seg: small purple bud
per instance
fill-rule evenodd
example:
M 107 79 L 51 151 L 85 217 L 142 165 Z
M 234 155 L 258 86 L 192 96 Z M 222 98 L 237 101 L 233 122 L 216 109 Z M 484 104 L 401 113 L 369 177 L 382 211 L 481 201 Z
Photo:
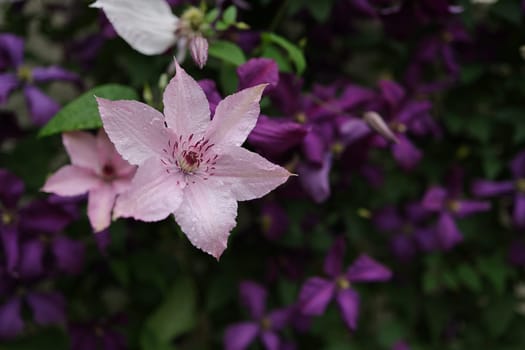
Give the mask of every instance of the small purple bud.
M 396 143 L 400 142 L 399 141 L 392 131 L 379 114 L 373 111 L 369 111 L 364 114 L 363 118 L 370 127 L 384 137 L 390 141 Z
M 203 36 L 199 35 L 190 40 L 190 52 L 193 59 L 197 66 L 202 69 L 207 62 L 208 54 L 208 42 Z

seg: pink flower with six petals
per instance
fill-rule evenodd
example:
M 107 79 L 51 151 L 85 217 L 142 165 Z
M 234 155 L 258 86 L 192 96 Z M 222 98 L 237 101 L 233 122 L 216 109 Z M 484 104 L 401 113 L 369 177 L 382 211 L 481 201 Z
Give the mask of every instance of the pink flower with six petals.
M 117 196 L 127 190 L 136 171 L 136 167 L 124 160 L 117 152 L 103 129 L 96 136 L 86 132 L 70 132 L 62 134 L 63 143 L 72 163 L 61 168 L 46 181 L 42 191 L 64 196 L 76 196 L 88 192 L 88 216 L 92 227 L 95 232 L 99 232 L 107 228 L 111 221 L 111 213 Z
M 140 166 L 129 190 L 117 199 L 113 217 L 130 217 L 144 221 L 159 221 L 173 213 L 177 222 L 192 244 L 218 259 L 226 247 L 229 234 L 236 224 L 237 202 L 261 197 L 286 181 L 291 174 L 285 169 L 270 162 L 257 154 L 240 147 L 256 124 L 260 109 L 259 102 L 266 84 L 248 88 L 227 97 L 218 104 L 213 120 L 210 120 L 210 108 L 202 88 L 176 63 L 176 75 L 169 83 L 164 93 L 164 115 L 147 105 L 136 101 L 113 101 L 97 98 L 100 112 L 105 130 L 120 154 L 132 164 Z

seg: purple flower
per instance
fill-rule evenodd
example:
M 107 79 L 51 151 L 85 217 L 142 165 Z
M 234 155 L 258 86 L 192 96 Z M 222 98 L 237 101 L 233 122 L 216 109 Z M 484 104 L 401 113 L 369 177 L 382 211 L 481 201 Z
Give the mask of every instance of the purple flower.
M 318 316 L 323 314 L 331 300 L 335 299 L 339 307 L 343 319 L 347 327 L 352 330 L 356 330 L 359 313 L 359 304 L 360 306 L 359 294 L 352 288 L 353 283 L 368 282 L 382 282 L 390 280 L 392 276 L 391 271 L 386 267 L 365 254 L 360 255 L 345 272 L 342 268 L 345 250 L 344 239 L 340 238 L 335 241 L 326 258 L 324 264 L 324 271 L 329 278 L 313 277 L 308 279 L 302 287 L 299 296 L 299 306 L 303 314 L 311 316 Z
M 263 234 L 270 240 L 276 240 L 280 238 L 288 229 L 289 225 L 289 221 L 288 216 L 284 208 L 275 201 L 270 201 L 272 202 L 267 202 L 262 205 L 261 214 L 261 221 Z
M 462 184 L 462 171 L 455 167 L 449 176 L 447 187 L 433 186 L 427 190 L 422 201 L 422 206 L 427 210 L 438 213 L 438 220 L 436 228 L 436 237 L 442 249 L 449 250 L 463 240 L 463 238 L 455 222 L 455 218 L 463 218 L 473 214 L 490 210 L 490 203 L 486 201 L 463 199 L 460 197 Z
M 510 169 L 514 180 L 501 181 L 479 180 L 474 181 L 471 188 L 472 192 L 475 196 L 486 198 L 504 195 L 514 195 L 513 221 L 515 226 L 519 228 L 525 228 L 525 151 L 522 151 L 510 162 Z
M 5 52 L 5 56 L 9 57 L 9 63 L 8 67 L 13 68 L 15 72 L 6 72 L 0 74 L 0 104 L 6 103 L 8 98 L 13 91 L 19 88 L 22 88 L 32 120 L 36 125 L 44 125 L 60 108 L 59 104 L 43 93 L 36 85 L 53 81 L 67 81 L 79 84 L 80 80 L 77 75 L 61 68 L 57 66 L 31 68 L 25 65 L 23 61 L 24 43 L 23 39 L 11 34 L 0 34 L 0 51 Z
M 126 340 L 124 336 L 115 329 L 115 326 L 126 323 L 125 319 L 119 315 L 102 321 L 79 324 L 73 324 L 69 327 L 69 331 L 71 340 L 71 350 L 90 350 L 94 349 L 111 350 L 123 350 L 127 349 Z
M 277 332 L 284 328 L 289 321 L 291 309 L 287 308 L 279 309 L 267 312 L 266 307 L 267 291 L 260 285 L 251 281 L 243 281 L 240 286 L 240 300 L 249 313 L 251 320 L 231 325 L 225 330 L 224 339 L 224 348 L 227 350 L 241 350 L 245 349 L 258 337 L 267 350 L 276 350 L 280 349 L 282 342 Z
M 429 217 L 429 213 L 418 203 L 413 202 L 405 205 L 402 211 L 393 206 L 386 207 L 376 212 L 373 218 L 373 223 L 379 230 L 391 233 L 390 243 L 391 249 L 396 257 L 402 261 L 406 261 L 411 260 L 418 251 L 426 252 L 432 250 L 435 246 L 434 230 L 427 227 L 426 222 Z
M 279 83 L 279 70 L 275 61 L 267 58 L 252 58 L 237 68 L 237 74 L 239 78 L 239 85 L 238 89 L 240 90 L 268 82 L 269 85 L 266 90 L 267 93 Z

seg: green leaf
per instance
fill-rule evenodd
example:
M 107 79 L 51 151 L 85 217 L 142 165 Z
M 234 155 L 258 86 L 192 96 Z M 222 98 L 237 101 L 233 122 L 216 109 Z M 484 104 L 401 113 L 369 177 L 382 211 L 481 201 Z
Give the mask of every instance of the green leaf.
M 480 258 L 477 262 L 478 268 L 481 272 L 490 282 L 496 291 L 501 295 L 505 292 L 505 284 L 509 274 L 509 269 L 504 260 L 502 256 L 496 255 L 491 256 L 493 257 L 486 257 Z
M 219 9 L 215 8 L 214 8 L 207 13 L 205 17 L 207 23 L 210 23 L 215 21 L 218 17 L 219 13 Z
M 147 319 L 142 334 L 142 340 L 154 338 L 156 343 L 161 344 L 167 344 L 174 338 L 191 330 L 195 325 L 197 320 L 196 303 L 196 295 L 197 291 L 193 282 L 189 277 L 181 276 L 173 285 L 167 294 L 163 302 Z M 148 340 L 149 344 L 154 341 Z
M 473 268 L 469 265 L 464 263 L 459 266 L 457 272 L 458 277 L 461 282 L 474 292 L 481 292 L 482 288 L 481 280 L 479 276 Z
M 263 48 L 263 50 L 261 56 L 264 57 L 273 59 L 277 64 L 279 68 L 279 71 L 289 73 L 293 72 L 292 71 L 292 67 L 288 60 L 281 51 L 276 46 L 272 45 L 268 45 Z
M 489 332 L 494 339 L 501 336 L 509 326 L 509 325 L 513 318 L 515 313 L 515 305 L 514 300 L 508 298 L 504 298 L 499 300 L 493 301 L 486 307 L 483 313 L 483 319 L 487 328 L 488 328 Z
M 319 22 L 325 22 L 330 14 L 332 6 L 332 1 L 326 0 L 309 0 L 306 4 L 311 15 Z
M 232 64 L 236 66 L 240 65 L 246 62 L 245 55 L 240 47 L 232 43 L 227 41 L 222 41 L 220 40 L 212 42 L 209 48 L 208 52 L 209 56 L 214 57 L 218 59 Z
M 40 130 L 39 137 L 49 136 L 55 134 L 69 131 L 98 128 L 102 126 L 97 107 L 95 96 L 115 100 L 125 99 L 130 100 L 138 100 L 138 95 L 134 90 L 126 86 L 114 84 L 109 84 L 96 87 L 86 92 L 76 99 L 69 103 L 63 108 Z
M 301 49 L 286 39 L 280 36 L 273 33 L 263 33 L 262 38 L 263 42 L 272 43 L 280 47 L 285 50 L 288 55 L 290 60 L 294 63 L 296 70 L 298 74 L 302 74 L 306 67 L 306 61 L 303 53 Z
M 223 16 L 223 21 L 227 24 L 231 25 L 235 23 L 237 18 L 237 9 L 235 6 L 231 5 L 224 11 Z

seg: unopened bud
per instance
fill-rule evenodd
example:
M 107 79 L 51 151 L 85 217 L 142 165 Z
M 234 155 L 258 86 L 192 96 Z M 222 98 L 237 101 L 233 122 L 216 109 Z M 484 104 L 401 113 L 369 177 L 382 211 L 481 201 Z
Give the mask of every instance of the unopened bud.
M 206 39 L 200 35 L 198 35 L 190 40 L 190 52 L 193 59 L 197 66 L 202 69 L 206 63 L 208 56 L 208 43 Z
M 395 143 L 399 142 L 396 136 L 378 113 L 371 111 L 365 113 L 363 118 L 370 128 L 371 128 L 390 141 Z

